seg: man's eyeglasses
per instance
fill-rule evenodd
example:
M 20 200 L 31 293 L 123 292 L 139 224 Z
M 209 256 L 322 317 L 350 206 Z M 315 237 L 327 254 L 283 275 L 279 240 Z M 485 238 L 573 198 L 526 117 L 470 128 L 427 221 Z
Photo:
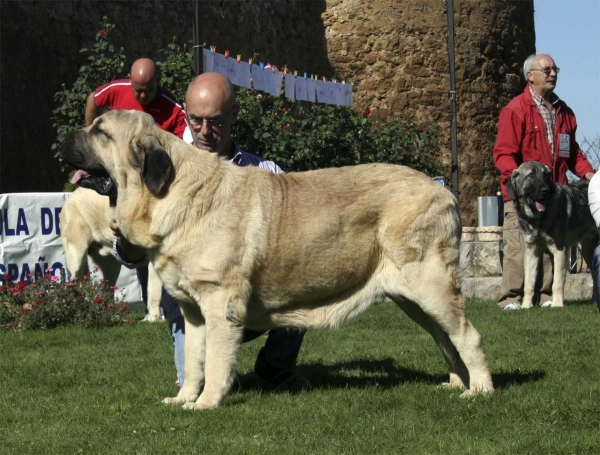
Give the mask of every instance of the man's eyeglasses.
M 545 73 L 547 76 L 551 74 L 552 70 L 553 71 L 557 74 L 560 72 L 560 68 L 556 67 L 557 66 L 553 66 L 551 67 L 547 67 L 540 69 L 531 69 L 531 71 L 539 71 Z
M 234 109 L 232 108 L 226 113 L 222 116 L 217 117 L 213 118 L 202 118 L 191 115 L 188 116 L 188 121 L 191 126 L 195 128 L 201 128 L 206 121 L 207 128 L 219 128 L 225 123 L 227 115 Z

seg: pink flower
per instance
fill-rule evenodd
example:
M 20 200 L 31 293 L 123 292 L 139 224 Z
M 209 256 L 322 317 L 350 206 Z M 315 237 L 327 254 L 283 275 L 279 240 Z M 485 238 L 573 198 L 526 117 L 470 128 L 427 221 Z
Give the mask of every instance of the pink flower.
M 286 130 L 290 128 L 292 126 L 290 125 L 292 124 L 288 123 L 282 126 L 283 131 L 284 130 Z
M 57 282 L 59 281 L 59 277 L 54 275 L 52 276 L 51 277 L 51 282 Z
M 125 305 L 122 306 L 118 309 L 122 312 L 123 312 L 127 310 L 127 306 Z
M 112 290 L 116 290 L 119 288 L 116 286 L 110 286 L 110 289 Z

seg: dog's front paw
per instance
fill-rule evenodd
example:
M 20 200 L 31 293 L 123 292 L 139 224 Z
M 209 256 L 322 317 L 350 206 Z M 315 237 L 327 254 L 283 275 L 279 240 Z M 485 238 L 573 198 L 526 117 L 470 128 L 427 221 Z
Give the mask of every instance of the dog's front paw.
M 168 397 L 163 399 L 163 403 L 168 404 L 177 404 L 184 403 L 195 402 L 198 397 L 198 395 L 190 394 L 183 394 L 182 395 L 181 390 L 178 395 L 174 397 Z
M 533 306 L 531 300 L 524 299 L 521 305 L 521 309 L 531 309 Z
M 494 392 L 493 388 L 489 389 L 469 389 L 463 392 L 460 396 L 460 398 L 465 399 L 473 398 L 478 396 L 487 395 L 494 393 Z
M 219 405 L 217 404 L 206 404 L 199 401 L 195 401 L 197 402 L 188 402 L 183 405 L 183 409 L 188 410 L 198 410 L 211 409 L 215 408 Z
M 162 400 L 163 403 L 166 404 L 173 404 L 184 403 L 187 401 L 184 399 L 180 398 L 177 396 L 173 397 L 167 397 Z
M 458 375 L 454 373 L 450 373 L 449 381 L 443 383 L 438 387 L 442 388 L 447 389 L 459 389 L 464 390 L 466 387 L 463 382 Z

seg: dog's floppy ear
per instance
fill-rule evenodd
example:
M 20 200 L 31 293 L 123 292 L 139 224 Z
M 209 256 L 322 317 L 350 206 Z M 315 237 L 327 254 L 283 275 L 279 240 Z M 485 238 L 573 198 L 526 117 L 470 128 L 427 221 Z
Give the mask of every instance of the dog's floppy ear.
M 167 190 L 174 177 L 175 171 L 173 164 L 169 155 L 156 138 L 152 136 L 147 136 L 139 140 L 137 144 L 144 152 L 144 159 L 141 173 L 143 182 L 153 195 L 160 196 L 164 194 Z
M 516 200 L 518 196 L 516 190 L 516 186 L 518 185 L 518 181 L 519 173 L 517 169 L 515 169 L 512 174 L 507 180 L 506 182 L 506 186 L 509 198 L 514 201 L 515 200 Z

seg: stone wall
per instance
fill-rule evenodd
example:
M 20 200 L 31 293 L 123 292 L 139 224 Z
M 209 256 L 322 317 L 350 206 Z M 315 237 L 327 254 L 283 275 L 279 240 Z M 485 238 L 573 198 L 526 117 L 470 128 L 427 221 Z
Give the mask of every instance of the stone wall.
M 418 122 L 437 122 L 443 134 L 441 155 L 446 163 L 450 163 L 450 114 L 446 0 L 320 0 L 242 1 L 202 1 L 201 29 L 203 41 L 248 57 L 257 51 L 264 62 L 355 82 L 355 106 L 359 109 L 369 108 L 376 117 L 401 112 L 410 115 Z M 99 22 L 105 14 L 116 25 L 115 44 L 124 46 L 131 60 L 142 55 L 153 57 L 176 36 L 180 43 L 191 41 L 192 21 L 192 1 L 79 1 L 41 2 L 2 0 L 1 4 L 1 138 L 2 168 L 0 191 L 60 191 L 64 177 L 59 171 L 50 149 L 55 134 L 50 119 L 54 103 L 52 97 L 62 83 L 71 84 L 83 60 L 78 50 L 92 41 Z M 535 50 L 533 0 L 510 2 L 502 0 L 454 0 L 460 201 L 464 225 L 476 224 L 476 196 L 494 194 L 498 189 L 498 180 L 491 158 L 498 111 L 524 87 L 518 72 L 525 57 Z

